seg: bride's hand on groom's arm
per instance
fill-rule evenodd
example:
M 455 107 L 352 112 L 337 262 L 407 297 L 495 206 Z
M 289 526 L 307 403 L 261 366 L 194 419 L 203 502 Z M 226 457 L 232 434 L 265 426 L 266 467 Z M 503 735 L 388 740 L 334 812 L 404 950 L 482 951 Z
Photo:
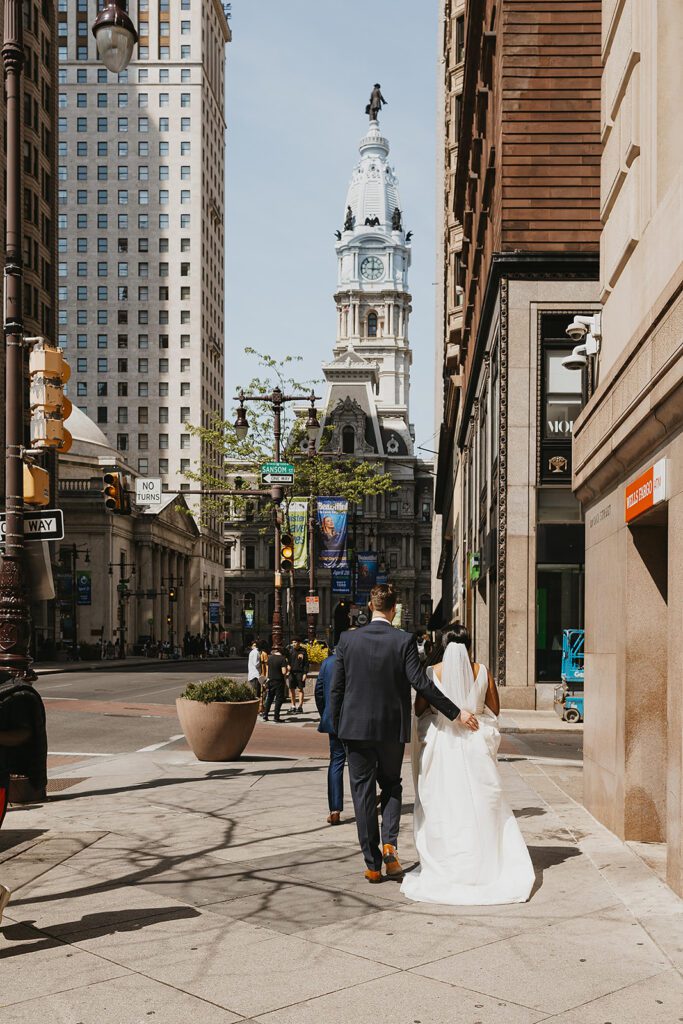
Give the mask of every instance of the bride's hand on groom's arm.
M 459 721 L 467 728 L 473 731 L 477 731 L 479 728 L 479 723 L 475 715 L 465 709 L 461 709 L 459 716 Z

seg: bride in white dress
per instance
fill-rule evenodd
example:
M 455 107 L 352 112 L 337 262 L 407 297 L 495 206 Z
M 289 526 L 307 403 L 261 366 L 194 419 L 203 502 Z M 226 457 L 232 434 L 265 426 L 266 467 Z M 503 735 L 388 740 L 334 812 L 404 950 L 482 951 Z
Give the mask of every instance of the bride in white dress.
M 499 702 L 494 680 L 484 665 L 472 665 L 469 655 L 470 638 L 465 626 L 455 625 L 444 632 L 444 661 L 428 671 L 434 682 L 456 705 L 478 715 L 479 729 L 473 732 L 435 712 L 418 697 L 412 737 L 413 770 L 415 785 L 414 836 L 420 864 L 405 876 L 401 892 L 413 901 L 458 905 L 488 905 L 527 901 L 536 878 L 529 853 L 516 820 L 504 796 L 497 763 L 500 734 L 497 725 Z

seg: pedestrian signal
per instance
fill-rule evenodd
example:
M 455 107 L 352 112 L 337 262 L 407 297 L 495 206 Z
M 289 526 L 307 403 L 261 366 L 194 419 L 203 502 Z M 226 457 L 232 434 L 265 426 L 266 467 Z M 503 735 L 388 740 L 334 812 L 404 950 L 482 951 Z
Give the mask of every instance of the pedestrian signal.
M 105 501 L 105 508 L 115 514 L 123 515 L 130 514 L 131 509 L 129 497 L 126 488 L 125 476 L 119 472 L 109 472 L 104 475 L 104 486 L 102 491 Z
M 70 378 L 70 367 L 64 358 L 62 349 L 51 345 L 43 338 L 39 338 L 31 350 L 29 360 L 31 423 L 30 429 L 31 443 L 34 448 L 55 448 L 65 454 L 70 448 L 72 443 L 71 433 L 64 427 L 64 421 L 70 416 L 72 405 L 64 393 L 64 386 Z
M 283 573 L 289 573 L 293 571 L 294 567 L 294 543 L 293 536 L 289 534 L 282 534 L 280 540 L 280 571 Z

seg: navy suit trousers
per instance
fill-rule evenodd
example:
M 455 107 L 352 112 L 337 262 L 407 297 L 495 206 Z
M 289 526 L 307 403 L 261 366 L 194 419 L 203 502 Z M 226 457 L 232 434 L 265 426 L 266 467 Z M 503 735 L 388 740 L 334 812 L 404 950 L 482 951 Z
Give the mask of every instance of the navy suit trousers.
M 349 776 L 360 845 L 367 867 L 372 870 L 380 870 L 383 862 L 377 808 L 377 784 L 380 789 L 380 804 L 382 815 L 381 843 L 397 846 L 402 800 L 402 782 L 401 775 L 405 744 L 392 742 L 356 741 L 349 740 L 345 742 L 349 767 Z

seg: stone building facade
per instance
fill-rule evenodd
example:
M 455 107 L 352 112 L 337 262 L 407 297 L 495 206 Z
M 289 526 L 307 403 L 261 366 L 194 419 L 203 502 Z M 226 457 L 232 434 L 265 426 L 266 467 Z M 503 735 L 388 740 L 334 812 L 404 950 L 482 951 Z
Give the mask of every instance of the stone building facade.
M 683 558 L 683 342 L 683 141 L 677 107 L 683 79 L 679 42 L 683 34 L 683 9 L 675 0 L 603 1 L 602 50 L 603 65 L 601 212 L 603 223 L 599 293 L 604 305 L 596 391 L 575 425 L 573 483 L 586 520 L 586 711 L 584 769 L 586 807 L 623 839 L 666 845 L 667 879 L 676 892 L 683 895 Z
M 187 426 L 208 426 L 213 417 L 222 417 L 224 396 L 224 312 L 225 46 L 232 36 L 219 0 L 153 0 L 132 11 L 140 39 L 128 69 L 115 76 L 98 59 L 91 29 L 93 5 L 77 0 L 60 0 L 58 5 L 59 109 L 59 337 L 72 366 L 70 397 L 102 430 L 111 444 L 140 475 L 161 478 L 165 490 L 191 489 L 185 474 L 215 462 L 215 454 Z M 201 579 L 208 590 L 221 591 L 223 556 L 221 523 L 213 517 L 203 524 Z M 195 632 L 202 628 L 199 609 L 195 610 Z
M 456 616 L 467 623 L 473 633 L 475 656 L 494 670 L 506 706 L 531 707 L 552 700 L 552 683 L 559 681 L 562 629 L 583 626 L 583 532 L 580 507 L 571 490 L 571 438 L 573 422 L 592 388 L 587 375 L 568 374 L 561 361 L 573 348 L 564 331 L 574 315 L 595 309 L 598 299 L 599 202 L 600 6 L 598 0 L 571 0 L 558 6 L 532 0 L 468 3 L 455 180 L 445 179 L 445 204 L 462 227 L 458 285 L 464 290 L 461 316 L 443 317 L 439 365 L 444 384 L 435 505 L 442 518 L 438 571 L 442 579 L 441 623 Z M 461 51 L 446 42 L 446 59 L 457 59 Z
M 23 296 L 23 312 L 26 336 L 43 335 L 53 343 L 56 339 L 57 305 L 57 243 L 56 220 L 57 142 L 57 97 L 56 20 L 54 4 L 34 1 L 23 5 L 23 38 L 25 61 L 22 70 L 22 109 L 21 126 L 23 202 L 22 213 L 24 291 Z M 4 224 L 6 156 L 4 146 L 0 155 L 1 198 Z M 0 349 L 0 377 L 4 391 L 4 345 Z M 0 115 L 5 123 L 5 88 L 0 91 Z M 0 420 L 0 437 L 4 443 L 5 424 L 3 416 Z M 3 232 L 0 260 L 4 262 L 5 240 Z M 0 481 L 4 482 L 4 462 L 0 466 Z M 4 19 L 4 3 L 0 2 L 0 19 Z M 29 411 L 26 401 L 26 418 L 28 423 Z
M 462 104 L 465 39 L 465 0 L 440 0 L 439 20 L 440 32 L 440 53 L 437 71 L 437 258 L 434 421 L 436 438 L 452 438 L 461 396 L 460 360 L 464 299 L 461 277 L 462 226 L 454 214 L 455 183 Z M 439 445 L 440 462 L 436 489 L 433 528 L 432 596 L 441 620 L 462 618 L 461 592 L 454 559 L 454 532 L 459 522 L 461 476 L 457 475 L 457 450 L 453 444 L 445 442 Z
M 137 474 L 110 443 L 97 425 L 76 406 L 67 424 L 74 438 L 70 452 L 60 458 L 59 507 L 64 511 L 65 539 L 55 544 L 55 581 L 57 585 L 57 641 L 67 650 L 74 639 L 74 618 L 79 645 L 118 644 L 122 631 L 127 654 L 148 641 L 180 643 L 186 630 L 196 632 L 201 546 L 200 532 L 181 493 L 168 493 L 161 508 L 138 510 L 134 506 L 130 515 L 113 515 L 105 509 L 102 494 L 102 475 L 106 469 L 126 473 L 133 484 Z M 36 646 L 40 656 L 40 634 Z

